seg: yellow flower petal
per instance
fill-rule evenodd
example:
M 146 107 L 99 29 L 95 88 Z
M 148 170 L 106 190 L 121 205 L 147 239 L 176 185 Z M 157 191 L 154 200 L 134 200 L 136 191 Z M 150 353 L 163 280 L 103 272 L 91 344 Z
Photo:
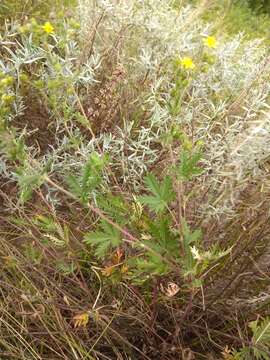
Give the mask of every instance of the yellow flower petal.
M 181 59 L 181 64 L 183 68 L 188 69 L 193 69 L 195 68 L 195 64 L 194 64 L 192 59 L 189 57 L 185 57 Z
M 46 32 L 48 34 L 50 34 L 54 32 L 54 28 L 50 22 L 45 22 L 45 23 L 42 27 L 45 33 Z
M 217 46 L 217 42 L 216 38 L 212 36 L 209 36 L 203 39 L 204 44 L 210 48 L 216 48 Z

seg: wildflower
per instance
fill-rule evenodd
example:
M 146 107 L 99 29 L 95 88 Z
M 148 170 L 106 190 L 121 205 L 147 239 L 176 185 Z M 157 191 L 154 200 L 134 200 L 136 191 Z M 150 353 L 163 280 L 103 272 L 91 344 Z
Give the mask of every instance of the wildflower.
M 204 44 L 210 48 L 216 48 L 217 46 L 217 42 L 216 38 L 212 36 L 209 36 L 203 39 Z
M 50 22 L 45 22 L 45 23 L 42 27 L 45 33 L 46 32 L 48 34 L 50 34 L 54 32 L 54 28 Z
M 193 69 L 195 68 L 195 64 L 194 64 L 192 59 L 189 57 L 184 57 L 181 61 L 181 63 L 182 67 L 188 70 L 189 69 Z

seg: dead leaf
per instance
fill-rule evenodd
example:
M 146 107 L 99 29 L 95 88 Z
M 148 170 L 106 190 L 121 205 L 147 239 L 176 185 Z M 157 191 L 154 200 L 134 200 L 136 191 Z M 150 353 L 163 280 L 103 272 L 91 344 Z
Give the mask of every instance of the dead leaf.
M 65 294 L 63 297 L 64 302 L 69 306 L 70 306 L 70 303 L 67 296 Z
M 185 348 L 187 349 L 183 349 L 182 352 L 182 360 L 195 360 L 195 356 L 193 351 L 189 348 Z
M 112 259 L 112 263 L 115 265 L 119 264 L 120 263 L 122 258 L 124 254 L 124 251 L 122 249 L 118 248 L 115 253 Z
M 222 352 L 223 358 L 226 360 L 233 360 L 234 358 L 234 356 L 232 354 L 232 350 L 226 345 L 223 351 Z
M 171 297 L 175 296 L 175 295 L 179 292 L 180 288 L 176 283 L 170 282 L 167 285 L 167 287 L 164 287 L 161 283 L 160 288 L 161 290 L 166 296 Z

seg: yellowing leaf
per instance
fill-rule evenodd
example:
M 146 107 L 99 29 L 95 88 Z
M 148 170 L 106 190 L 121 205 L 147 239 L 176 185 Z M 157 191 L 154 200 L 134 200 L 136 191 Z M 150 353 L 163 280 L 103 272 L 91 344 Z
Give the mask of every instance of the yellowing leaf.
M 128 265 L 124 264 L 121 268 L 121 273 L 123 274 L 127 273 L 129 269 Z
M 89 315 L 86 311 L 86 313 L 82 313 L 74 316 L 72 320 L 73 324 L 74 324 L 74 328 L 80 327 L 84 327 L 88 324 L 89 320 Z
M 101 270 L 102 275 L 106 276 L 107 277 L 111 276 L 114 271 L 115 267 L 116 266 L 109 266 L 105 267 L 105 268 Z
M 120 263 L 122 258 L 124 254 L 124 251 L 119 248 L 118 248 L 113 256 L 112 261 L 113 264 L 116 265 Z

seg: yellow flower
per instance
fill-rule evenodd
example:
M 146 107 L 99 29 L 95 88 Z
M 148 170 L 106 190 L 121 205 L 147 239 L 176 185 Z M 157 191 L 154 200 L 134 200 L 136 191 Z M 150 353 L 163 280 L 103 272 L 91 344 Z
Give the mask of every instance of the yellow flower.
M 217 46 L 217 41 L 215 37 L 213 36 L 209 36 L 203 39 L 204 44 L 210 48 L 216 48 Z
M 42 27 L 45 33 L 46 32 L 48 34 L 50 34 L 54 32 L 54 28 L 50 22 L 45 22 L 45 23 Z
M 188 69 L 194 69 L 195 67 L 195 65 L 190 57 L 185 57 L 181 59 L 181 64 L 183 68 Z

